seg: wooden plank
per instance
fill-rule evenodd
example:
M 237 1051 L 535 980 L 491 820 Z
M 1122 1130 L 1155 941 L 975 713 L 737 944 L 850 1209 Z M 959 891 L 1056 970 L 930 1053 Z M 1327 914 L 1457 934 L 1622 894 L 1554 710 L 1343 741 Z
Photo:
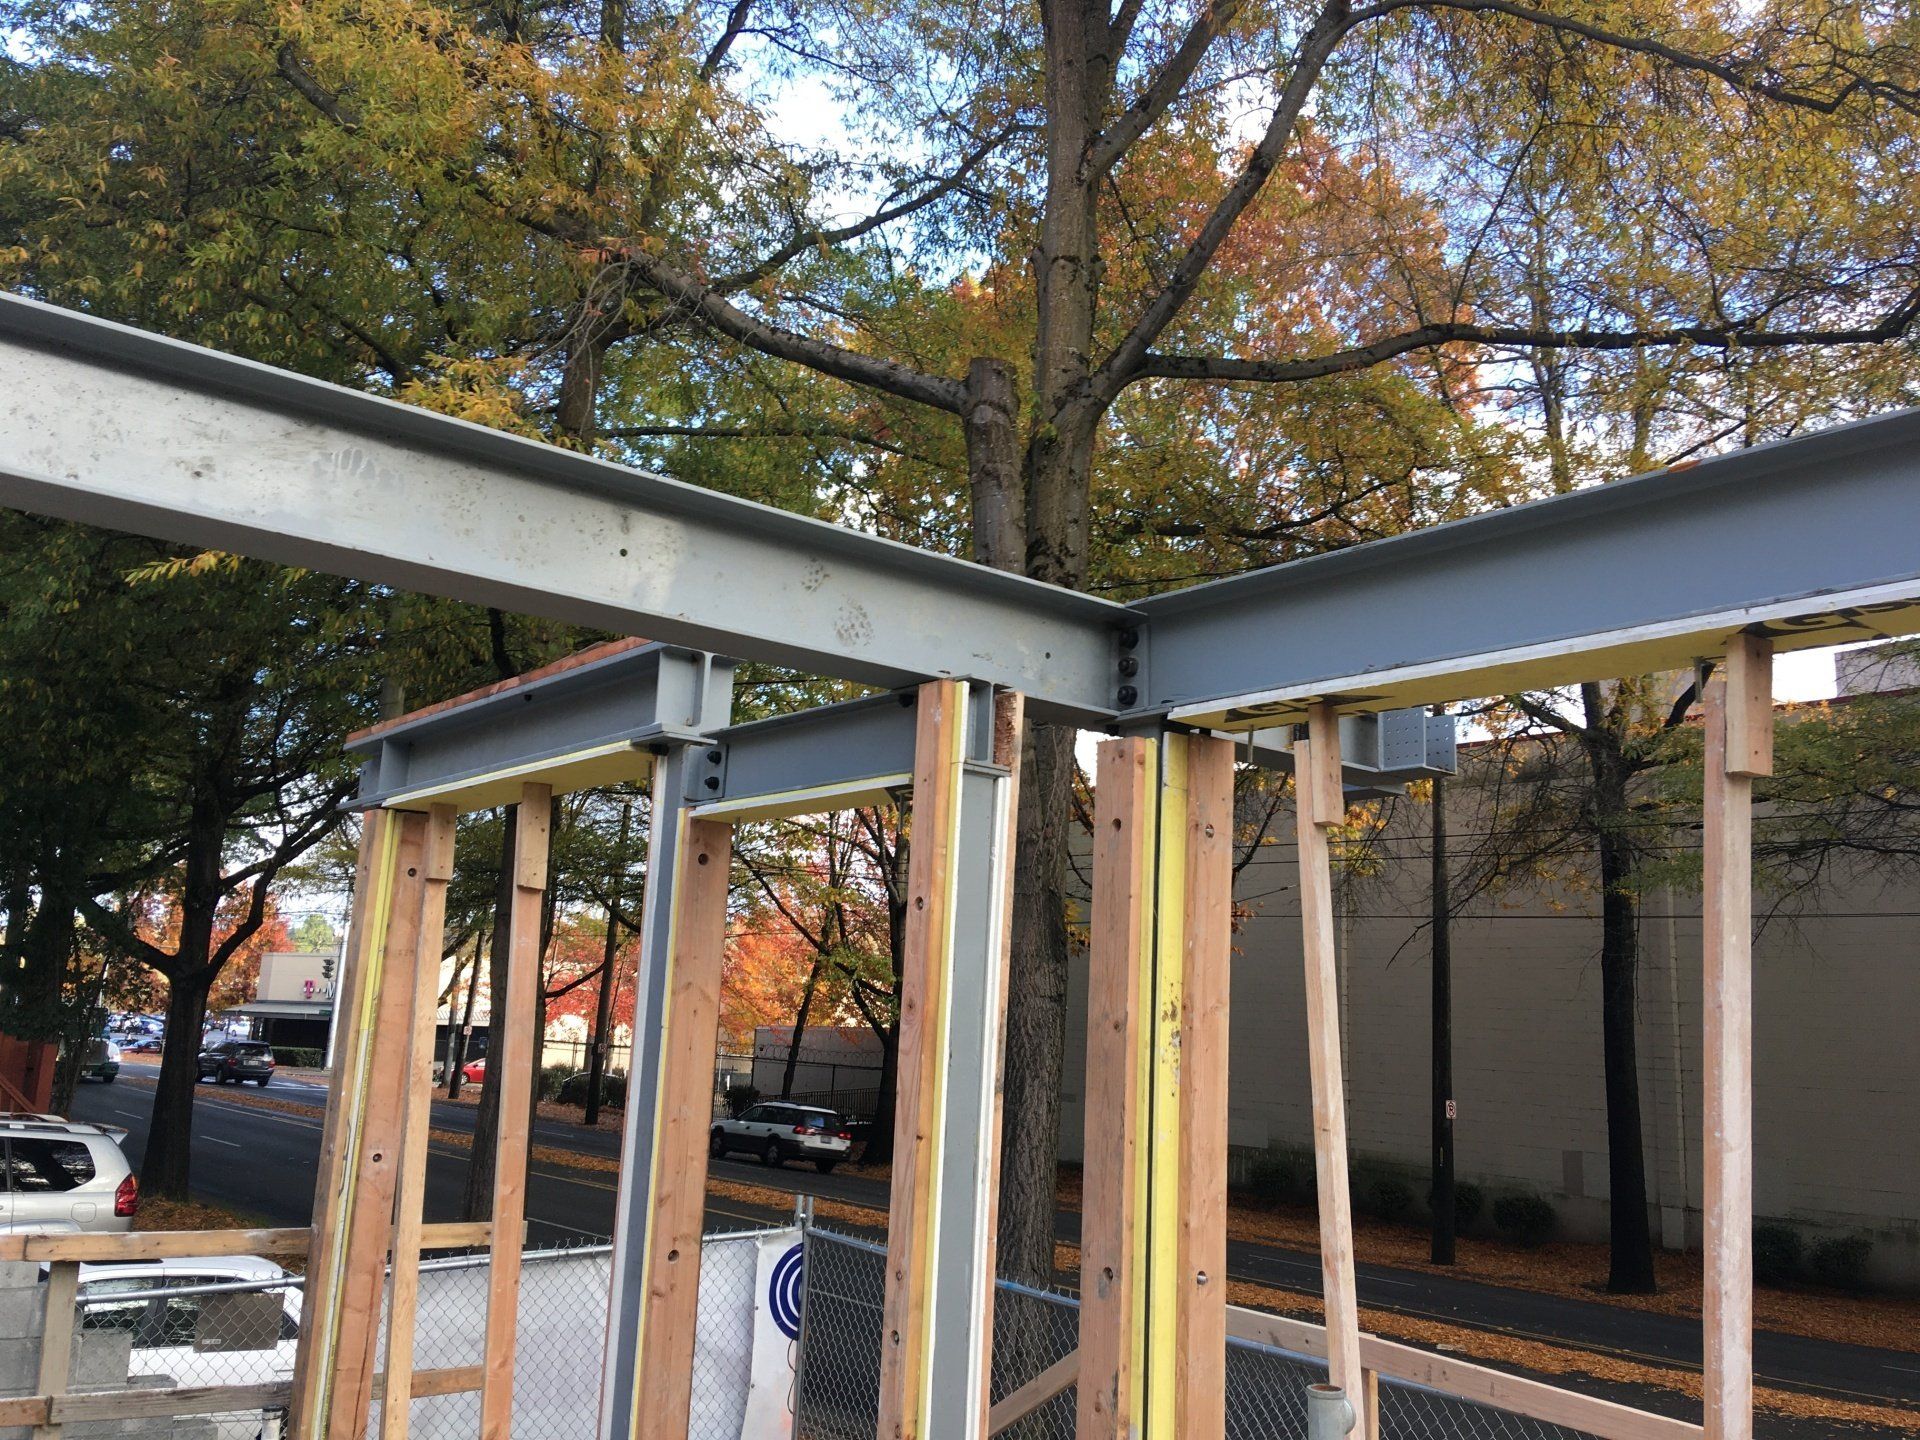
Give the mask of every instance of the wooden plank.
M 13 1235 L 0 1237 L 0 1261 L 53 1262 L 121 1262 L 245 1254 L 284 1257 L 308 1254 L 313 1232 L 303 1228 L 196 1231 L 138 1231 L 118 1233 Z
M 1752 1440 L 1752 1095 L 1751 856 L 1753 776 L 1770 772 L 1772 743 L 1771 652 L 1766 640 L 1742 635 L 1729 648 L 1725 674 L 1710 681 L 1705 690 L 1705 765 L 1703 819 L 1703 1162 L 1704 1166 L 1703 1305 L 1704 1431 L 1710 1440 Z
M 1306 737 L 1296 741 L 1296 798 L 1307 1020 L 1323 1275 L 1331 1383 L 1344 1389 L 1356 1407 L 1355 1440 L 1376 1440 L 1359 1408 L 1362 1373 L 1350 1201 L 1329 830 L 1346 819 L 1341 787 L 1337 717 L 1332 705 L 1316 704 L 1310 710 Z
M 483 1248 L 490 1244 L 492 1230 L 491 1221 L 449 1222 L 427 1224 L 422 1227 L 421 1246 L 426 1250 L 472 1248 Z
M 1179 1193 L 1168 1197 L 1177 1207 L 1178 1253 L 1176 1311 L 1168 1318 L 1176 1329 L 1174 1432 L 1185 1440 L 1222 1440 L 1225 1434 L 1226 1266 L 1229 1035 L 1234 819 L 1233 743 L 1225 738 L 1180 737 L 1188 751 L 1186 815 L 1167 819 L 1185 825 L 1185 900 L 1180 961 L 1183 974 L 1177 1084 L 1179 1110 Z
M 329 1311 L 317 1318 L 331 1330 L 331 1363 L 319 1372 L 318 1434 L 330 1440 L 356 1440 L 365 1433 L 369 1413 L 379 1315 L 391 1242 L 395 1193 L 397 1188 L 403 1107 L 395 1102 L 406 1082 L 414 983 L 413 964 L 422 916 L 427 816 L 403 813 L 394 820 L 397 834 L 384 932 L 378 952 L 369 953 L 366 982 L 371 988 L 361 1014 L 371 1020 L 360 1100 L 361 1120 L 344 1142 L 350 1187 L 343 1211 L 336 1291 Z
M 689 1424 L 713 1092 L 713 1062 L 724 957 L 733 827 L 729 824 L 683 815 L 674 887 L 653 1157 L 653 1210 L 647 1233 L 633 1434 L 640 1440 L 673 1440 L 686 1435 Z
M 948 949 L 951 850 L 958 811 L 959 759 L 964 739 L 966 686 L 960 681 L 942 680 L 923 683 L 917 691 L 915 781 L 912 811 L 904 965 L 899 1009 L 895 1146 L 891 1179 L 877 1433 L 884 1440 L 919 1440 L 926 1383 L 928 1300 L 931 1291 L 933 1184 L 939 1138 L 936 1132 L 937 1100 L 944 1067 L 940 1030 Z
M 1612 1440 L 1700 1440 L 1702 1427 L 1406 1345 L 1363 1334 L 1360 1346 L 1362 1365 L 1375 1375 L 1422 1386 L 1516 1414 Z M 1236 1306 L 1228 1309 L 1228 1332 L 1233 1338 L 1322 1359 L 1327 1352 L 1324 1326 Z
M 329 1314 L 341 1219 L 348 1189 L 342 1137 L 352 1131 L 361 1103 L 366 1034 L 364 1022 L 366 962 L 382 924 L 376 918 L 389 900 L 394 822 L 391 812 L 377 809 L 363 814 L 348 938 L 336 983 L 334 1003 L 337 1012 L 317 1173 L 304 1314 L 308 1319 L 297 1345 L 289 1421 L 292 1434 L 313 1435 L 322 1393 L 316 1372 L 323 1364 L 317 1317 Z
M 1740 778 L 1761 778 L 1773 774 L 1774 728 L 1772 685 L 1772 642 L 1765 637 L 1743 633 L 1730 638 L 1725 663 L 1725 773 Z
M 1082 1276 L 1076 1407 L 1079 1440 L 1123 1440 L 1135 1431 L 1138 1399 L 1136 1279 L 1138 1163 L 1142 1148 L 1141 1078 L 1145 1029 L 1142 990 L 1150 959 L 1159 743 L 1139 736 L 1100 741 L 1097 754 L 1089 956 L 1085 1110 L 1103 1121 L 1087 1128 L 1083 1149 Z
M 241 1386 L 207 1386 L 154 1390 L 140 1388 L 52 1397 L 50 1408 L 54 1422 L 98 1421 L 255 1411 L 287 1404 L 291 1397 L 291 1383 L 283 1381 Z
M 410 975 L 412 986 L 410 1033 L 391 1248 L 385 1374 L 399 1377 L 381 1402 L 382 1440 L 407 1440 L 412 1406 L 409 1385 L 413 1368 L 431 1100 L 433 1093 L 432 1071 L 447 890 L 453 871 L 456 814 L 450 805 L 436 804 L 429 810 L 425 827 L 419 894 L 420 913 L 411 956 L 389 955 L 396 983 Z
M 283 1381 L 252 1385 L 183 1387 L 166 1389 L 137 1388 L 52 1397 L 45 1395 L 0 1401 L 0 1426 L 53 1422 L 105 1421 L 239 1412 L 282 1407 L 291 1401 L 291 1383 Z M 481 1388 L 484 1370 L 478 1365 L 413 1371 L 409 1390 L 417 1398 L 472 1392 Z M 374 1398 L 384 1399 L 386 1376 L 375 1377 Z
M 0 1428 L 11 1428 L 17 1426 L 39 1426 L 49 1423 L 51 1412 L 49 1396 L 39 1395 L 35 1396 L 0 1398 Z
M 516 814 L 513 891 L 510 908 L 507 994 L 497 1000 L 489 1052 L 489 1066 L 498 1065 L 499 1104 L 492 1211 L 493 1237 L 490 1265 L 480 1429 L 481 1440 L 508 1440 L 511 1428 L 518 1289 L 525 1230 L 525 1198 L 532 1085 L 532 1047 L 537 1020 L 542 899 L 547 877 L 552 805 L 550 786 L 530 783 L 524 786 Z
M 1080 1369 L 1080 1356 L 1076 1350 L 1056 1360 L 1038 1375 L 994 1405 L 989 1412 L 988 1435 L 995 1435 L 1035 1412 L 1070 1386 L 1074 1385 Z
M 407 1388 L 414 1398 L 419 1399 L 452 1394 L 473 1392 L 481 1389 L 484 1382 L 484 1367 L 479 1365 L 413 1371 Z M 383 1375 L 376 1378 L 375 1397 L 383 1399 L 387 1376 Z
M 0 1235 L 0 1261 L 46 1263 L 70 1261 L 108 1263 L 248 1254 L 285 1259 L 307 1256 L 313 1248 L 313 1230 L 302 1228 L 285 1228 Z M 424 1249 L 454 1249 L 487 1246 L 491 1230 L 489 1222 L 432 1223 L 422 1227 L 421 1243 Z
M 67 1388 L 74 1341 L 80 1263 L 69 1261 L 52 1264 L 48 1274 L 38 1371 L 38 1390 L 56 1401 L 47 1421 L 35 1427 L 35 1438 L 58 1436 L 61 1417 L 57 1402 Z

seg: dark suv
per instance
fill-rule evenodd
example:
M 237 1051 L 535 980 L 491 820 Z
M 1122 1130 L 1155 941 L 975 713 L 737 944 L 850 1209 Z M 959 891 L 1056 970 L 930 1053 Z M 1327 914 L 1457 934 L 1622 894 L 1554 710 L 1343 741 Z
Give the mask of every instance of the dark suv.
M 221 1083 L 235 1083 L 251 1080 L 264 1087 L 268 1085 L 275 1069 L 275 1060 L 269 1044 L 255 1041 L 221 1041 L 200 1052 L 198 1059 L 198 1079 L 216 1079 Z

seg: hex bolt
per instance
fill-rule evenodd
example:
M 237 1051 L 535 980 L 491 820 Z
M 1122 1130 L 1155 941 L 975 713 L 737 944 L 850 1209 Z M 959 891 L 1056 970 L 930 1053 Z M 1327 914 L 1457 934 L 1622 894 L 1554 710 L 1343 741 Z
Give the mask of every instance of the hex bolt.
M 1117 702 L 1123 708 L 1130 708 L 1136 704 L 1140 694 L 1134 685 L 1121 685 L 1117 692 Z
M 1120 658 L 1118 662 L 1118 668 L 1121 675 L 1129 677 L 1134 676 L 1139 671 L 1139 662 L 1136 656 L 1127 655 Z
M 1140 640 L 1139 632 L 1135 629 L 1126 629 L 1119 632 L 1118 643 L 1122 649 L 1130 650 L 1136 648 Z
M 724 751 L 717 748 L 708 750 L 706 758 L 710 764 L 719 765 L 724 759 Z
M 720 789 L 721 782 L 718 776 L 707 776 L 704 780 L 704 784 L 706 788 L 712 791 L 716 791 Z

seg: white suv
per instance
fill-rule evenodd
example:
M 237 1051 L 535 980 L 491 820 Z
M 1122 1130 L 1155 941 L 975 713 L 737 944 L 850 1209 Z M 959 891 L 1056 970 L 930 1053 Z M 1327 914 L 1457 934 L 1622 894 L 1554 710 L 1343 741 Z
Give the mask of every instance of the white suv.
M 138 1186 L 125 1157 L 111 1128 L 40 1114 L 0 1113 L 0 1233 L 121 1232 L 131 1230 L 138 1205 Z
M 823 1175 L 848 1156 L 852 1138 L 845 1123 L 837 1113 L 820 1107 L 781 1102 L 755 1104 L 740 1116 L 715 1122 L 711 1133 L 710 1154 L 717 1159 L 734 1150 L 759 1155 L 768 1166 L 777 1166 L 789 1159 L 811 1160 Z

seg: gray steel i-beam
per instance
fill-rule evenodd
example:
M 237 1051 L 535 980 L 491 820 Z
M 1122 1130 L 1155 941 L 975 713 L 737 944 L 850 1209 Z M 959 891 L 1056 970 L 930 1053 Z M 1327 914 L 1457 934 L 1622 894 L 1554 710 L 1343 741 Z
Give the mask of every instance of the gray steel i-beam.
M 1300 718 L 1312 699 L 1334 699 L 1344 711 L 1415 706 L 1687 666 L 1724 652 L 1728 636 L 1747 629 L 1766 634 L 1780 651 L 1916 633 L 1920 619 L 1920 411 L 1904 411 L 1143 600 L 1150 643 L 1137 705 L 1189 724 L 1242 731 Z
M 892 688 L 959 673 L 1021 690 L 1040 717 L 1098 724 L 1115 709 L 1116 638 L 1134 612 L 1117 604 L 11 295 L 0 297 L 0 502 L 49 515 L 237 553 Z
M 732 701 L 733 661 L 658 643 L 605 647 L 605 653 L 498 686 L 359 733 L 348 741 L 347 750 L 365 757 L 357 806 L 421 810 L 442 802 L 466 812 L 514 801 L 524 780 L 532 778 L 553 786 L 554 793 L 636 779 L 647 772 L 649 746 L 700 739 L 727 726 Z

